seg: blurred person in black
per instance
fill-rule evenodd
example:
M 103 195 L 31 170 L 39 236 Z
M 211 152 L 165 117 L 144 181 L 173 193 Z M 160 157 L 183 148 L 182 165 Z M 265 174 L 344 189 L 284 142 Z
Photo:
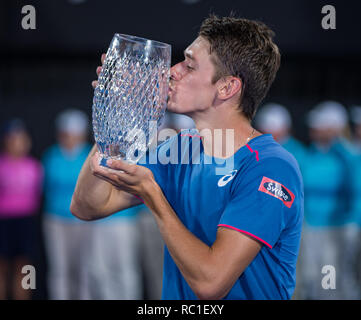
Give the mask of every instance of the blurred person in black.
M 9 297 L 13 299 L 31 299 L 31 290 L 24 289 L 21 284 L 24 274 L 22 274 L 22 268 L 26 265 L 32 264 L 34 254 L 34 250 L 37 245 L 36 240 L 36 226 L 34 216 L 39 209 L 40 204 L 42 179 L 43 172 L 39 161 L 29 155 L 31 147 L 31 139 L 27 131 L 23 122 L 19 119 L 14 119 L 7 122 L 2 128 L 1 136 L 2 140 L 2 152 L 0 155 L 0 300 L 5 299 Z

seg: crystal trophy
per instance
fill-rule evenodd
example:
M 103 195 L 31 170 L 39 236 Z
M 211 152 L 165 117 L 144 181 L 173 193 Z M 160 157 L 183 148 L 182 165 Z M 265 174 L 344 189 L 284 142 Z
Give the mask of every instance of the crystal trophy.
M 92 112 L 92 121 L 95 141 L 102 158 L 101 163 L 106 163 L 106 159 L 121 159 L 135 164 L 146 152 L 160 123 L 164 115 L 167 102 L 171 55 L 171 45 L 126 34 L 115 34 L 108 49 L 94 93 Z

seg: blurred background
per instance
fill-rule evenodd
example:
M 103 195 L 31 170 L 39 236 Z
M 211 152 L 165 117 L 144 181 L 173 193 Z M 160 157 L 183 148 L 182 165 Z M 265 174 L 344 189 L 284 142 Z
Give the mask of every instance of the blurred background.
M 143 206 L 118 214 L 106 221 L 84 224 L 72 217 L 68 209 L 78 173 L 92 143 L 91 110 L 93 95 L 91 81 L 96 79 L 95 69 L 100 63 L 100 55 L 107 50 L 114 33 L 130 34 L 172 44 L 172 64 L 183 60 L 183 50 L 194 40 L 203 19 L 211 13 L 227 16 L 232 12 L 239 16 L 263 21 L 276 32 L 275 40 L 282 52 L 282 64 L 275 81 L 255 120 L 255 126 L 261 131 L 270 133 L 296 157 L 303 173 L 305 188 L 305 223 L 300 256 L 295 299 L 361 299 L 360 271 L 361 181 L 360 157 L 361 134 L 361 92 L 360 88 L 361 60 L 360 21 L 361 5 L 360 1 L 279 0 L 209 1 L 203 0 L 105 1 L 95 0 L 9 1 L 0 2 L 0 112 L 2 151 L 0 162 L 0 250 L 0 298 L 41 299 L 160 299 L 162 271 L 162 243 L 152 217 Z M 19 267 L 27 263 L 35 266 L 37 271 L 36 289 L 24 293 L 19 286 Z M 323 5 L 333 5 L 336 9 L 336 30 L 324 30 L 321 26 Z M 324 275 L 320 270 L 326 265 L 335 266 L 337 274 L 337 289 L 325 290 L 321 284 Z M 21 25 L 23 6 L 31 4 L 36 10 L 36 29 L 24 30 Z M 167 115 L 167 125 L 178 129 L 193 126 L 189 120 Z M 115 242 L 123 245 L 111 247 Z M 21 182 L 23 175 L 29 178 Z

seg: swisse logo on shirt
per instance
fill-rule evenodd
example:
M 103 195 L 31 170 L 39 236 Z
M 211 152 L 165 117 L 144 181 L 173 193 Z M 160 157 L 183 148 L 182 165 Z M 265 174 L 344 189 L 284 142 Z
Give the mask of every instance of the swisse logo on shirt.
M 293 193 L 284 186 L 278 182 L 264 176 L 259 187 L 258 191 L 260 191 L 270 195 L 280 200 L 289 208 L 292 206 L 295 197 Z

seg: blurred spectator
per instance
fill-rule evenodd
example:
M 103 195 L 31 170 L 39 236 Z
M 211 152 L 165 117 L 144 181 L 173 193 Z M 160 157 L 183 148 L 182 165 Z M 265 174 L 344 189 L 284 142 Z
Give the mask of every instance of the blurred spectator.
M 278 142 L 288 151 L 295 157 L 298 162 L 300 167 L 302 167 L 306 154 L 305 146 L 291 135 L 292 121 L 291 117 L 288 110 L 284 106 L 274 103 L 269 103 L 262 107 L 257 114 L 256 121 L 256 125 L 259 130 L 264 133 L 272 134 L 273 138 Z
M 341 136 L 347 125 L 347 112 L 341 104 L 331 101 L 326 101 L 315 107 L 308 115 L 308 123 L 310 130 L 311 143 L 307 157 L 303 167 L 303 174 L 305 190 L 305 224 L 303 233 L 301 259 L 303 259 L 304 298 L 309 299 L 344 299 L 346 290 L 351 295 L 352 287 L 345 288 L 346 278 L 351 275 L 346 266 L 350 263 L 350 259 L 354 253 L 348 251 L 351 247 L 347 248 L 345 238 L 345 227 L 349 223 L 352 200 L 351 173 L 351 151 Z M 326 264 L 334 267 L 337 275 L 336 289 L 325 290 L 321 285 L 323 276 L 322 269 Z
M 44 155 L 43 159 L 45 170 L 45 209 L 47 213 L 44 222 L 44 229 L 49 266 L 49 273 L 48 280 L 50 299 L 142 299 L 141 282 L 141 270 L 139 264 L 139 233 L 136 222 L 137 214 L 140 208 L 133 208 L 120 212 L 100 221 L 86 222 L 80 220 L 72 215 L 69 209 L 72 196 L 78 175 L 91 147 L 86 141 L 88 125 L 88 119 L 83 112 L 76 110 L 66 110 L 57 117 L 56 122 L 59 143 L 49 148 Z
M 56 119 L 56 126 L 58 143 L 52 146 L 44 153 L 43 160 L 45 175 L 44 195 L 45 199 L 45 212 L 43 225 L 46 251 L 48 259 L 48 286 L 50 299 L 81 299 L 86 293 L 85 281 L 90 234 L 91 223 L 81 221 L 72 215 L 69 208 L 79 172 L 90 150 L 90 145 L 86 143 L 88 124 L 87 116 L 82 111 L 70 109 L 62 112 Z
M 140 238 L 140 242 L 141 264 L 144 284 L 143 288 L 144 288 L 143 298 L 149 300 L 157 300 L 161 299 L 163 271 L 163 264 L 164 242 L 161 236 L 153 216 L 147 207 L 143 206 L 140 212 L 138 222 Z
M 18 119 L 13 119 L 4 125 L 1 132 L 2 144 L 2 152 L 0 155 L 0 300 L 5 299 L 9 297 L 13 299 L 30 299 L 31 290 L 24 290 L 20 284 L 24 276 L 21 272 L 23 265 L 31 265 L 35 246 L 36 233 L 36 228 L 34 216 L 39 209 L 40 204 L 42 177 L 42 169 L 40 163 L 29 155 L 31 147 L 31 140 L 22 121 Z
M 83 299 L 111 300 L 133 300 L 142 299 L 142 272 L 140 264 L 140 237 L 144 234 L 139 229 L 137 225 L 137 220 L 139 211 L 146 207 L 142 205 L 124 210 L 104 219 L 92 222 L 91 235 L 90 240 L 87 245 L 89 254 L 87 261 L 87 269 L 86 284 L 88 296 L 83 295 Z M 157 253 L 151 252 L 153 258 Z

